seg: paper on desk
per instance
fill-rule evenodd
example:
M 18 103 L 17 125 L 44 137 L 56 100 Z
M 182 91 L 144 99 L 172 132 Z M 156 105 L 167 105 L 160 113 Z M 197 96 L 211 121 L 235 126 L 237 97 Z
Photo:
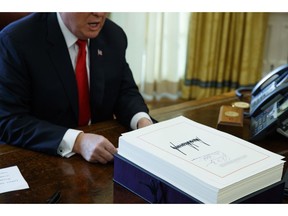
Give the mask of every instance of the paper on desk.
M 17 166 L 11 166 L 13 167 L 4 168 L 0 169 L 0 193 L 3 193 L 11 191 L 20 190 L 29 188 L 28 184 L 27 183 L 20 172 L 20 171 Z

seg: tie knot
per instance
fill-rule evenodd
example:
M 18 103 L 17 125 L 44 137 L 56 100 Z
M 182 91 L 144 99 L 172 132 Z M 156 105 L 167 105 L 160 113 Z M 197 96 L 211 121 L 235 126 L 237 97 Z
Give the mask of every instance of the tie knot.
M 87 43 L 87 40 L 82 40 L 78 39 L 77 42 L 76 42 L 80 49 L 85 48 Z

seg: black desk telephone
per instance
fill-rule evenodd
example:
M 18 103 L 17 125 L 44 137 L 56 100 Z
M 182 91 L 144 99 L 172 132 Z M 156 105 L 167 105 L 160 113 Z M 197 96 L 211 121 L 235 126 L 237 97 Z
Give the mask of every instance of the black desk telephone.
M 263 139 L 267 135 L 272 132 L 276 131 L 281 134 L 288 138 L 288 64 L 279 67 L 272 71 L 258 82 L 256 86 L 252 90 L 251 95 L 251 99 L 249 115 L 251 119 L 251 140 L 256 140 Z

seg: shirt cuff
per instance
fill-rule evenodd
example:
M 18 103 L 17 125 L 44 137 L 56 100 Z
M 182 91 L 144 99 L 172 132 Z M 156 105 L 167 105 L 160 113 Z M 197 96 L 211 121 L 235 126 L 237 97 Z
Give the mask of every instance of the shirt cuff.
M 75 154 L 72 150 L 77 137 L 83 131 L 72 129 L 68 129 L 64 135 L 62 140 L 57 150 L 57 153 L 63 157 L 69 158 L 70 157 Z
M 137 125 L 139 120 L 142 118 L 146 118 L 150 120 L 152 122 L 151 118 L 150 117 L 147 113 L 143 112 L 138 112 L 140 113 L 135 114 L 131 120 L 130 125 L 131 129 L 135 130 L 136 128 L 137 130 Z

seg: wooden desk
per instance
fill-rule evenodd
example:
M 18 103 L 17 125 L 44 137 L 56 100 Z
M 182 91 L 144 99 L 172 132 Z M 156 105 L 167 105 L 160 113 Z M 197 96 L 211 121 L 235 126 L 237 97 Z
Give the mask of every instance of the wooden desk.
M 48 198 L 56 191 L 61 191 L 61 198 L 60 203 L 145 203 L 145 201 L 122 187 L 113 183 L 113 163 L 105 165 L 88 163 L 78 155 L 76 155 L 68 159 L 44 154 L 22 149 L 7 145 L 0 145 L 0 168 L 16 165 L 18 166 L 23 176 L 29 185 L 29 189 L 21 190 L 0 194 L 0 203 L 45 203 Z M 237 100 L 233 93 L 229 93 L 211 98 L 197 101 L 191 101 L 180 104 L 154 110 L 150 113 L 154 118 L 160 121 L 172 118 L 181 115 L 185 116 L 191 119 L 209 126 L 215 127 L 217 123 L 219 110 L 222 104 L 228 105 Z M 110 121 L 83 128 L 87 132 L 102 134 L 117 146 L 118 138 L 122 132 L 126 132 L 125 128 L 114 121 Z M 288 151 L 287 139 L 279 135 L 277 135 L 256 143 L 256 144 L 272 151 L 286 155 L 287 159 Z M 245 121 L 245 131 L 244 138 L 249 138 L 249 120 Z M 288 203 L 288 200 L 283 201 Z

